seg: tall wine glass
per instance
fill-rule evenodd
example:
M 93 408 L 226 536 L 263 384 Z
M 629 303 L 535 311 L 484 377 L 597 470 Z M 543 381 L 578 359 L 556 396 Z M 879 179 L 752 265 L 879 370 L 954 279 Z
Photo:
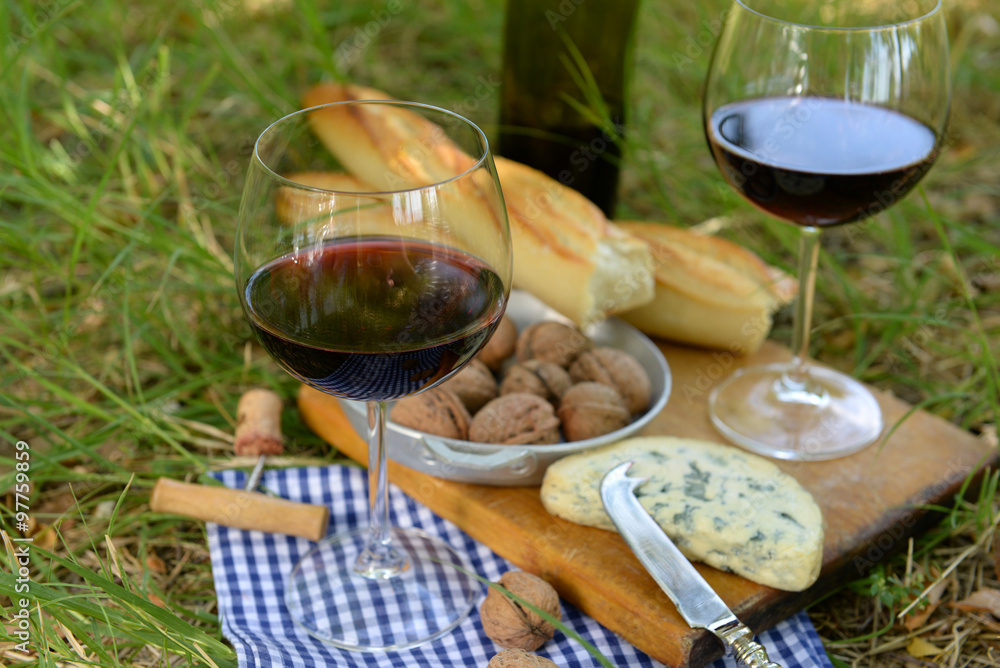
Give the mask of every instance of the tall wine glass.
M 704 98 L 704 124 L 711 151 L 726 181 L 754 206 L 801 228 L 799 285 L 792 346 L 793 362 L 743 369 L 724 381 L 710 396 L 710 414 L 717 428 L 732 441 L 771 457 L 801 460 L 829 459 L 855 452 L 876 440 L 884 427 L 879 405 L 869 391 L 851 377 L 807 362 L 820 229 L 863 219 L 886 209 L 908 193 L 932 165 L 938 155 L 949 112 L 950 87 L 947 31 L 939 0 L 832 0 L 825 2 L 788 2 L 784 0 L 736 0 L 729 10 L 711 62 Z
M 488 143 L 480 128 L 458 115 L 424 104 L 383 101 L 344 101 L 287 115 L 266 129 L 256 143 L 240 207 L 235 259 L 237 285 L 244 311 L 262 346 L 285 370 L 308 385 L 341 398 L 368 402 L 370 514 L 367 528 L 338 534 L 317 544 L 294 568 L 284 598 L 295 622 L 320 640 L 351 650 L 405 649 L 436 638 L 458 625 L 472 608 L 480 587 L 455 549 L 420 531 L 391 529 L 388 520 L 384 402 L 427 390 L 459 371 L 488 340 L 506 308 L 511 278 L 511 246 L 504 203 Z

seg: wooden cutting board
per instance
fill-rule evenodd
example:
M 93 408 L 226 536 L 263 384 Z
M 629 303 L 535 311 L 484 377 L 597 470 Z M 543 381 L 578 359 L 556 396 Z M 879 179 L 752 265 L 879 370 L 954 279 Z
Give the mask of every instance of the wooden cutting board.
M 843 582 L 857 578 L 888 555 L 906 548 L 909 537 L 931 527 L 938 519 L 921 507 L 925 504 L 948 504 L 971 473 L 978 479 L 986 466 L 996 466 L 997 454 L 986 442 L 939 418 L 918 410 L 891 396 L 876 392 L 888 426 L 908 415 L 887 441 L 845 458 L 813 463 L 777 462 L 780 467 L 798 479 L 816 498 L 826 521 L 823 567 L 819 580 L 807 591 L 795 593 L 776 590 L 697 563 L 697 568 L 739 617 L 756 631 L 770 627 Z M 690 629 L 618 535 L 608 531 L 576 525 L 550 515 L 541 504 L 538 487 L 493 487 L 453 482 L 429 476 L 390 462 L 388 479 L 411 496 L 521 568 L 549 580 L 562 597 L 657 660 L 674 667 L 698 668 L 721 655 L 722 645 L 706 631 Z M 769 342 L 755 355 L 744 358 L 663 343 L 659 344 L 673 372 L 673 391 L 665 408 L 642 434 L 664 434 L 725 442 L 711 426 L 705 399 L 714 383 L 740 366 L 788 359 L 788 350 Z M 352 429 L 334 398 L 304 386 L 297 399 L 302 417 L 316 433 L 351 458 L 367 464 L 367 445 Z

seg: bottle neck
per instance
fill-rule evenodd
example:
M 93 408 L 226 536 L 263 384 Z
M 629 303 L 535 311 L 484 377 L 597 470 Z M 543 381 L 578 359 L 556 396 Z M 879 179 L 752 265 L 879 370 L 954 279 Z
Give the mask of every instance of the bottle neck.
M 639 1 L 610 2 L 595 0 L 575 4 L 566 0 L 508 0 L 504 33 L 503 85 L 519 91 L 517 97 L 531 96 L 535 98 L 561 100 L 565 94 L 582 99 L 581 83 L 572 75 L 583 66 L 589 71 L 584 77 L 589 76 L 609 106 L 621 107 L 624 103 L 627 73 L 630 68 L 635 22 Z
M 504 55 L 501 82 L 499 154 L 535 168 L 584 194 L 611 218 L 615 205 L 621 149 L 621 136 L 626 121 L 627 79 L 631 66 L 631 55 L 639 0 L 612 2 L 608 0 L 508 0 L 504 39 Z

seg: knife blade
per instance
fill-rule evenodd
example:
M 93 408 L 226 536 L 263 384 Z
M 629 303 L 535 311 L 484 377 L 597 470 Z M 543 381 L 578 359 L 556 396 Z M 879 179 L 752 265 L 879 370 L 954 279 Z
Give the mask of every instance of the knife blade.
M 626 475 L 634 462 L 628 461 L 615 467 L 604 476 L 600 488 L 600 495 L 605 508 L 621 535 L 646 569 L 675 605 L 681 615 L 692 628 L 705 628 L 723 641 L 727 655 L 734 656 L 737 664 L 746 668 L 781 668 L 778 664 L 771 662 L 763 646 L 754 640 L 752 631 L 741 622 L 667 535 L 636 497 L 635 488 L 647 479 Z

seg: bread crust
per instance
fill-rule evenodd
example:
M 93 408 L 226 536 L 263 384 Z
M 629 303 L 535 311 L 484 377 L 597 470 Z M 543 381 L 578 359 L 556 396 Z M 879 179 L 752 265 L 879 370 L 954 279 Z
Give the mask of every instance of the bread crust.
M 581 326 L 600 321 L 607 317 L 651 302 L 654 296 L 650 249 L 646 243 L 611 224 L 596 205 L 577 192 L 534 168 L 497 156 L 496 163 L 506 203 L 515 255 L 514 286 L 528 290 Z
M 422 187 L 447 180 L 465 172 L 475 166 L 476 160 L 459 149 L 436 124 L 402 107 L 385 106 L 362 109 L 350 106 L 330 106 L 313 111 L 309 116 L 310 126 L 320 140 L 350 173 L 379 190 L 388 191 Z M 302 98 L 307 108 L 337 102 L 367 100 L 392 100 L 389 95 L 379 90 L 351 84 L 328 83 L 313 87 Z
M 306 92 L 302 101 L 309 107 L 331 104 L 310 113 L 309 126 L 346 172 L 368 185 L 373 197 L 381 193 L 386 201 L 399 201 L 401 206 L 392 206 L 397 233 L 407 236 L 423 236 L 474 253 L 502 274 L 510 268 L 509 249 L 498 242 L 507 223 L 497 202 L 496 174 L 490 163 L 476 170 L 477 160 L 461 150 L 439 125 L 403 106 L 373 105 L 364 108 L 330 103 L 366 100 L 392 100 L 385 92 L 357 85 L 329 83 L 316 86 Z M 406 231 L 412 221 L 406 212 L 417 199 L 426 215 L 421 220 L 428 223 L 433 217 L 438 223 L 431 233 Z M 405 191 L 422 189 L 421 193 L 412 197 Z M 470 220 L 486 221 L 481 225 L 466 224 Z M 467 174 L 469 178 L 455 178 Z
M 737 355 L 750 354 L 757 350 L 770 333 L 773 313 L 793 298 L 797 288 L 794 280 L 766 263 L 751 251 L 727 240 L 664 224 L 621 220 L 616 225 L 648 244 L 652 253 L 655 296 L 651 302 L 620 315 L 646 334 L 703 347 L 725 350 Z

